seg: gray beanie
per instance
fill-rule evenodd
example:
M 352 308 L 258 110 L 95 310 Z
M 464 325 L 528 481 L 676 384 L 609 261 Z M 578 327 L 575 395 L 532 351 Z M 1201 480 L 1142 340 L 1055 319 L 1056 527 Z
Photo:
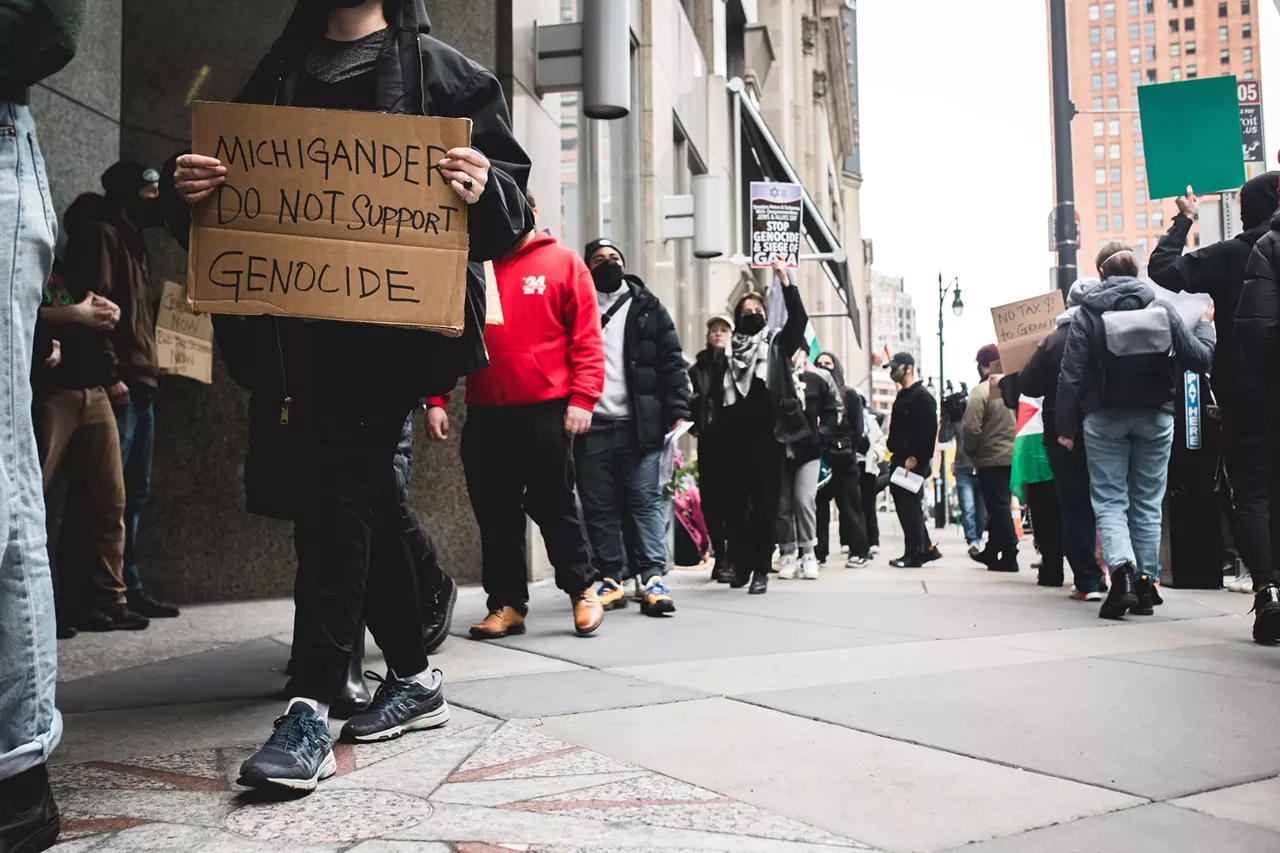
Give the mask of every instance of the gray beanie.
M 1071 287 L 1067 296 L 1067 308 L 1079 306 L 1088 292 L 1101 283 L 1100 279 L 1094 278 L 1083 278 L 1076 281 Z

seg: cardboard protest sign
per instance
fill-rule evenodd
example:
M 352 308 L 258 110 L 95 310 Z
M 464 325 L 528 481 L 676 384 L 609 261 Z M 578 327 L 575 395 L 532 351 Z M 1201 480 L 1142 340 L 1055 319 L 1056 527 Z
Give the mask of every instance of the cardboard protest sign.
M 797 184 L 752 182 L 750 186 L 751 208 L 751 264 L 753 268 L 770 268 L 778 256 L 784 257 L 789 268 L 799 268 L 803 209 L 803 188 Z
M 1236 77 L 1227 76 L 1191 80 L 1139 87 L 1138 94 L 1149 195 L 1153 199 L 1182 196 L 1189 185 L 1200 194 L 1240 188 L 1245 176 L 1241 145 L 1241 114 Z
M 486 290 L 486 311 L 485 326 L 496 325 L 500 326 L 505 324 L 500 298 L 500 293 L 497 282 L 495 269 L 492 260 L 484 263 Z
M 207 313 L 270 314 L 418 327 L 456 336 L 464 327 L 468 247 L 467 208 L 436 167 L 448 149 L 470 145 L 470 120 L 205 102 L 193 104 L 193 151 L 220 159 L 229 171 L 224 186 L 193 209 L 188 274 L 192 307 Z
M 207 384 L 212 384 L 213 341 L 214 333 L 211 316 L 194 314 L 188 305 L 186 289 L 183 285 L 167 280 L 163 282 L 163 290 L 156 323 L 156 340 L 159 369 L 161 373 L 183 376 Z
M 991 312 L 995 329 L 1001 370 L 1006 374 L 1016 373 L 1024 367 L 1038 345 L 1055 327 L 1056 318 L 1065 310 L 1062 291 L 1054 290 L 1049 293 L 993 308 Z

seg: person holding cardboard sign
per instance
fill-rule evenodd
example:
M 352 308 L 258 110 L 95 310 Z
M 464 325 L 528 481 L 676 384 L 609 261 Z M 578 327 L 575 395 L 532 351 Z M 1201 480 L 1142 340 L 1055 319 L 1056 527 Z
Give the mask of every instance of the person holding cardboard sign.
M 507 254 L 533 226 L 524 194 L 530 162 L 514 137 L 502 89 L 492 73 L 431 36 L 425 0 L 300 0 L 281 36 L 236 100 L 241 103 L 352 111 L 351 127 L 361 127 L 361 112 L 470 119 L 471 145 L 447 150 L 436 166 L 467 215 L 466 323 L 456 338 L 416 328 L 266 316 L 216 316 L 215 333 L 229 373 L 250 392 L 250 443 L 245 482 L 251 510 L 294 519 L 298 565 L 295 657 L 298 691 L 263 748 L 240 767 L 244 785 L 308 791 L 337 771 L 327 726 L 328 706 L 343 685 L 363 615 L 386 656 L 389 670 L 368 710 L 351 718 L 342 730 L 343 739 L 367 743 L 445 724 L 449 715 L 440 673 L 429 669 L 411 545 L 406 541 L 394 458 L 407 419 L 421 399 L 451 391 L 459 377 L 485 368 L 483 262 Z M 185 244 L 194 204 L 213 204 L 229 168 L 206 151 L 179 154 L 165 168 L 164 192 L 171 231 Z M 417 246 L 387 246 L 412 261 Z M 385 275 L 381 300 L 389 297 L 391 274 Z

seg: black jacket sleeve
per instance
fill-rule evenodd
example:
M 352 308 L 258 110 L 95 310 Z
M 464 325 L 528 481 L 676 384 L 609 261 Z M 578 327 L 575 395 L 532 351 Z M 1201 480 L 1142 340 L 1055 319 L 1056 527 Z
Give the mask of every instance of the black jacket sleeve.
M 1193 221 L 1182 213 L 1175 215 L 1169 230 L 1160 238 L 1149 259 L 1149 274 L 1152 280 L 1166 289 L 1176 292 L 1191 292 L 1215 294 L 1215 285 L 1222 286 L 1225 282 L 1220 275 L 1219 252 L 1215 245 L 1203 248 L 1191 253 L 1183 254 Z
M 1048 337 L 1037 346 L 1037 347 L 1019 374 L 1018 387 L 1021 393 L 1033 398 L 1056 394 L 1057 376 L 1048 377 L 1049 367 Z
M 1235 317 L 1234 336 L 1242 354 L 1262 381 L 1254 386 L 1272 394 L 1271 380 L 1275 373 L 1277 354 L 1277 339 L 1280 334 L 1280 231 L 1274 228 L 1260 239 L 1255 246 L 1247 266 L 1246 276 Z
M 853 446 L 857 452 L 865 452 L 869 447 L 869 442 L 867 438 L 863 403 L 860 396 L 851 389 L 844 388 L 845 410 L 845 423 Z
M 665 426 L 668 430 L 679 420 L 691 419 L 690 386 L 688 374 L 679 339 L 678 333 L 667 309 L 659 303 L 657 307 L 656 326 L 656 342 L 657 356 L 655 365 L 659 387 L 661 392 Z
M 937 405 L 933 395 L 922 389 L 916 400 L 913 400 L 911 451 L 909 455 L 915 457 L 921 466 L 932 464 L 938 430 Z
M 789 363 L 795 351 L 805 345 L 805 334 L 808 324 L 808 315 L 798 288 L 792 284 L 784 285 L 783 297 L 788 314 L 787 321 L 780 331 L 775 342 Z
M 1056 398 L 1055 426 L 1058 437 L 1074 437 L 1080 429 L 1083 418 L 1082 407 L 1093 377 L 1094 363 L 1091 346 L 1095 321 L 1092 314 L 1082 309 L 1072 320 L 1065 345 Z

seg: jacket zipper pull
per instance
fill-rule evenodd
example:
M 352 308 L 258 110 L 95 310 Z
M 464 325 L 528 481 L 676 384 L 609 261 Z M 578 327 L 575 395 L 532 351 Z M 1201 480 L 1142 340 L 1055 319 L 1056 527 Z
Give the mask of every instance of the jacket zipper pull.
M 280 423 L 283 425 L 288 425 L 290 421 L 290 413 L 289 411 L 292 398 L 288 396 L 286 396 L 283 401 L 280 413 Z

